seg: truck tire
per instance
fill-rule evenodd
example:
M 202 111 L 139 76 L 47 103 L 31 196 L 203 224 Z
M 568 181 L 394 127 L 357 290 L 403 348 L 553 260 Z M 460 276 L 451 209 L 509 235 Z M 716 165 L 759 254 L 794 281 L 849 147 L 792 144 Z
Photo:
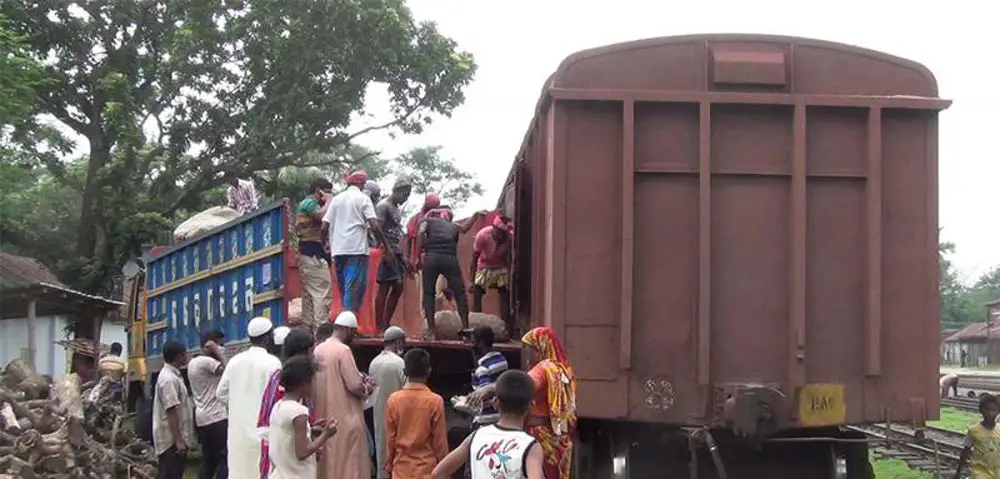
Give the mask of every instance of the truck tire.
M 151 444 L 153 439 L 153 435 L 152 431 L 153 425 L 152 401 L 141 395 L 136 403 L 136 417 L 134 425 L 135 432 L 138 437 Z

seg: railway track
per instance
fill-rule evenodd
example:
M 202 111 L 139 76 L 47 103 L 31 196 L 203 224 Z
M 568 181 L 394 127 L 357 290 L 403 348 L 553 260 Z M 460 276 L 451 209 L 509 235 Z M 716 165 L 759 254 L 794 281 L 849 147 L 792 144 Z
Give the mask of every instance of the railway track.
M 848 426 L 848 429 L 861 433 L 874 440 L 870 445 L 873 456 L 882 459 L 895 459 L 902 460 L 912 469 L 925 471 L 935 474 L 935 477 L 949 477 L 956 469 L 963 446 L 964 435 L 953 431 L 929 426 L 920 433 L 910 427 L 900 424 L 892 424 L 888 427 L 884 424 L 865 426 Z
M 956 397 L 941 398 L 941 407 L 952 407 L 961 411 L 978 413 L 979 400 L 975 398 Z

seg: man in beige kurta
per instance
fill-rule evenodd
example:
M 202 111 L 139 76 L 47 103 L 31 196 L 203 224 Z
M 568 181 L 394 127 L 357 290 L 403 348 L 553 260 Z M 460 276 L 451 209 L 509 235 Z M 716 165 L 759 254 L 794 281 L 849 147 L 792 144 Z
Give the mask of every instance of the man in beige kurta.
M 320 368 L 315 380 L 316 416 L 322 418 L 334 417 L 338 423 L 338 432 L 326 442 L 319 460 L 317 479 L 371 479 L 371 466 L 363 410 L 363 401 L 372 390 L 358 369 L 348 344 L 357 326 L 357 320 L 349 310 L 339 314 L 334 324 L 335 328 L 334 335 L 314 348 L 314 357 Z

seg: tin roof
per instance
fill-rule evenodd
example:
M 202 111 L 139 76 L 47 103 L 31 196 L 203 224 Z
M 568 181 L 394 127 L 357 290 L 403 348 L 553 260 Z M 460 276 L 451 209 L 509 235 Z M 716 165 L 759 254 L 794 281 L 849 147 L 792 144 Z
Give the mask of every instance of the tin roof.
M 31 258 L 0 252 L 0 289 L 12 289 L 25 287 L 43 283 L 61 286 L 65 287 L 48 268 L 36 260 Z
M 85 308 L 110 311 L 120 308 L 122 303 L 71 289 L 59 281 L 52 271 L 34 259 L 7 253 L 0 253 L 0 319 L 26 317 L 29 299 L 37 300 L 36 315 L 41 316 L 79 313 Z
M 986 339 L 989 328 L 987 324 L 983 323 L 972 323 L 957 331 L 944 340 L 949 342 L 956 341 L 964 341 Z M 994 337 L 996 334 L 994 331 Z

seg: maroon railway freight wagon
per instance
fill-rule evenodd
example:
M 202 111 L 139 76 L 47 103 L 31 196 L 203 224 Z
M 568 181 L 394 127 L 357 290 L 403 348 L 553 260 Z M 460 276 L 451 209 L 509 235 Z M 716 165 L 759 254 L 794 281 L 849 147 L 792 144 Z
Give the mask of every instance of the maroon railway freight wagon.
M 938 113 L 950 105 L 939 97 L 933 73 L 918 63 L 861 48 L 801 38 L 749 35 L 700 35 L 643 40 L 584 51 L 567 58 L 547 81 L 498 205 L 516 221 L 513 303 L 524 323 L 549 325 L 559 332 L 578 376 L 579 435 L 575 477 L 601 479 L 613 477 L 770 478 L 870 477 L 866 444 L 842 426 L 890 420 L 921 424 L 938 416 Z M 705 442 L 718 445 L 713 455 Z

